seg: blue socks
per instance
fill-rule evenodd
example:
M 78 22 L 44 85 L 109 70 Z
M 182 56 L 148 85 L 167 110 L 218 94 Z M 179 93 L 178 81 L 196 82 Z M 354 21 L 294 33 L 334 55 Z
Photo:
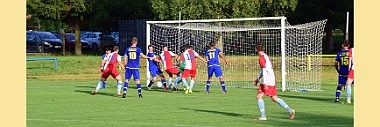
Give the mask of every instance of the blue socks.
M 284 108 L 289 112 L 291 112 L 291 108 L 281 99 L 279 98 L 278 97 L 277 102 L 280 106 Z
M 162 79 L 161 80 L 164 87 L 164 88 L 168 87 L 166 85 L 166 80 L 164 78 Z
M 128 88 L 128 82 L 125 82 L 124 85 L 124 90 L 123 88 L 124 92 L 125 93 L 126 93 Z
M 221 83 L 220 83 L 223 91 L 226 92 L 226 88 L 224 82 L 225 81 L 221 81 Z
M 141 94 L 141 90 L 142 92 L 141 88 L 141 84 L 137 84 L 138 94 Z
M 351 86 L 346 86 L 347 96 L 347 101 L 350 101 L 351 95 Z
M 340 97 L 342 87 L 338 85 L 338 87 L 336 89 L 336 99 L 339 99 Z
M 259 110 L 261 113 L 261 118 L 266 118 L 264 106 L 264 102 L 263 99 L 259 99 L 258 102 L 258 106 Z
M 206 92 L 209 92 L 211 82 L 209 80 L 205 83 L 207 83 L 206 86 Z
M 102 89 L 104 90 L 106 87 L 106 82 L 105 80 L 102 84 Z

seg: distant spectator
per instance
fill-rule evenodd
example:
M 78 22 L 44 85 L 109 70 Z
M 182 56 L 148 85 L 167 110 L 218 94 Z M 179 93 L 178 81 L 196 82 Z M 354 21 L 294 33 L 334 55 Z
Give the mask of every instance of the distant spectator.
M 29 13 L 26 17 L 27 20 L 31 19 L 32 17 Z

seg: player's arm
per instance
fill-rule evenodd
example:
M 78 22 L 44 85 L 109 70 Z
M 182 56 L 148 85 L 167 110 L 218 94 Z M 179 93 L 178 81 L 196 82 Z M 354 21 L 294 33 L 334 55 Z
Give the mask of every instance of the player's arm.
M 349 57 L 348 66 L 348 71 L 352 70 L 351 69 L 352 64 L 351 66 L 352 62 L 352 47 L 349 51 L 348 59 Z
M 124 56 L 124 65 L 127 65 L 127 58 L 128 56 L 127 55 L 129 51 L 128 52 L 128 47 L 125 51 Z
M 223 53 L 224 52 L 220 52 L 219 55 L 225 62 L 226 65 L 228 65 L 228 62 Z
M 194 50 L 194 53 L 195 57 L 200 59 L 204 62 L 207 63 L 207 60 L 206 60 L 196 52 Z
M 119 66 L 121 66 L 124 70 L 125 68 L 125 67 L 122 62 L 121 60 L 121 56 L 118 55 L 117 59 Z
M 340 54 L 338 53 L 336 57 L 335 66 L 336 71 L 339 73 L 339 63 L 340 57 L 339 59 Z
M 269 78 L 266 76 L 268 76 L 267 72 L 269 72 L 265 69 L 267 69 L 266 66 L 266 61 L 264 57 L 262 56 L 260 56 L 259 61 L 260 66 L 262 69 L 258 77 L 255 81 L 255 84 L 256 86 L 259 79 L 263 78 L 264 82 L 264 89 L 267 90 L 268 88 L 266 84 L 265 85 L 265 80 Z
M 180 59 L 180 64 L 181 66 L 184 60 L 184 54 L 182 52 Z
M 105 70 L 104 69 L 104 66 L 106 62 L 106 59 L 103 59 L 101 65 L 101 71 Z

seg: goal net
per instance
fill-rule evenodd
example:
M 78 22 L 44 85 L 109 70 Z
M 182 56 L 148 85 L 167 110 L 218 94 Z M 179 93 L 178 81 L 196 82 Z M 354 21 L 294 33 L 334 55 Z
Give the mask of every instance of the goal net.
M 215 42 L 217 48 L 220 48 L 228 61 L 228 65 L 224 64 L 224 60 L 220 58 L 220 62 L 226 87 L 254 88 L 253 82 L 259 74 L 261 69 L 258 63 L 259 56 L 255 51 L 255 42 L 263 42 L 265 46 L 265 53 L 268 54 L 272 61 L 277 81 L 277 88 L 283 91 L 305 89 L 311 91 L 319 91 L 321 86 L 322 64 L 322 39 L 324 27 L 327 20 L 323 20 L 299 25 L 291 25 L 287 22 L 285 17 L 262 17 L 260 18 L 219 19 L 199 20 L 165 21 L 147 21 L 147 45 L 153 45 L 156 55 L 162 52 L 164 46 L 168 47 L 170 51 L 180 55 L 184 50 L 184 46 L 188 44 L 204 58 L 210 42 Z M 208 78 L 207 74 L 207 65 L 200 60 L 197 60 L 197 73 L 195 81 L 195 85 L 205 86 Z M 213 75 L 211 82 L 211 87 L 220 87 L 219 80 Z M 149 83 L 150 74 L 147 70 L 147 79 Z M 309 62 L 313 64 L 308 68 L 307 64 Z

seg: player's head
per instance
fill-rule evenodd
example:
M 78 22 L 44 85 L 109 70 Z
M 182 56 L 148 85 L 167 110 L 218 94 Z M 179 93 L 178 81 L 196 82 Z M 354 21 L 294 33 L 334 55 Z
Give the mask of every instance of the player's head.
M 168 51 L 168 47 L 166 46 L 164 46 L 163 49 L 163 51 Z
M 343 44 L 342 42 L 342 47 L 344 50 L 348 50 L 348 49 L 350 46 L 350 42 L 348 40 L 344 40 Z
M 190 45 L 188 44 L 185 45 L 185 50 L 186 50 L 190 49 Z
M 149 52 L 153 52 L 153 45 L 149 45 L 148 48 Z
M 105 54 L 108 54 L 112 52 L 112 48 L 111 47 L 107 47 L 105 52 L 107 53 Z
M 133 37 L 131 42 L 132 44 L 133 45 L 137 45 L 138 41 L 137 37 Z
M 260 53 L 258 52 L 264 52 L 264 44 L 262 42 L 258 42 L 255 44 L 255 48 L 256 52 Z
M 119 49 L 119 47 L 118 46 L 114 46 L 113 49 L 114 52 L 118 53 Z
M 209 44 L 210 48 L 212 48 L 216 45 L 214 44 L 216 43 L 212 42 L 210 43 Z

